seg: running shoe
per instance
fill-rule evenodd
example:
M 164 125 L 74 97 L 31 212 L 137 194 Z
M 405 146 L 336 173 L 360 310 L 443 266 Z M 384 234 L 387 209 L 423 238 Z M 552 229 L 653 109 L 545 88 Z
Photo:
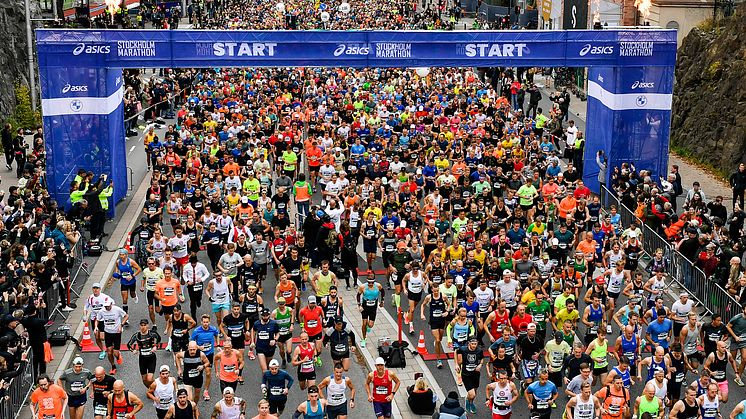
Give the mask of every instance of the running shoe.
M 203 399 L 206 401 L 210 401 L 210 396 L 208 390 L 204 390 L 203 395 Z
M 438 360 L 437 363 L 437 367 L 438 369 L 442 369 L 443 368 L 443 364 L 442 360 Z
M 98 360 L 103 360 L 106 356 L 106 351 L 101 351 L 98 357 L 100 359 Z
M 414 328 L 413 323 L 410 322 L 409 327 L 409 334 L 412 335 L 415 333 L 415 329 Z
M 118 365 L 121 365 L 123 363 L 123 359 L 121 355 L 121 352 L 118 356 L 116 361 Z
M 306 283 L 304 282 L 302 282 L 301 290 L 304 292 L 306 291 Z
M 117 373 L 117 369 L 116 368 L 112 368 L 111 370 L 110 368 L 109 375 L 115 375 Z
M 734 382 L 739 386 L 742 387 L 744 386 L 744 382 L 742 380 L 740 376 L 738 376 L 734 378 Z
M 281 368 L 284 369 L 286 369 L 287 363 L 286 364 L 286 360 L 283 359 L 281 364 Z
M 315 360 L 315 363 L 318 367 L 322 367 L 323 365 L 323 363 L 320 357 L 317 356 Z
M 139 302 L 139 298 L 137 294 L 135 294 L 134 299 L 135 304 L 138 304 Z
M 360 348 L 364 348 L 366 347 L 366 343 L 365 339 L 360 339 L 359 344 Z
M 606 329 L 607 334 L 610 335 L 612 334 L 612 328 L 610 324 L 607 324 Z

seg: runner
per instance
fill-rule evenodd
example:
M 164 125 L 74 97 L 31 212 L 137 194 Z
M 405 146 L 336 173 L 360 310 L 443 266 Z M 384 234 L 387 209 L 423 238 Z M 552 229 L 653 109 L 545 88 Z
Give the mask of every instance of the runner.
M 246 404 L 245 400 L 234 395 L 235 393 L 233 389 L 227 386 L 223 391 L 223 398 L 215 404 L 211 417 L 213 419 L 245 419 Z
M 595 395 L 602 404 L 602 419 L 617 419 L 629 417 L 629 407 L 630 397 L 629 390 L 624 387 L 622 377 L 615 376 L 611 385 L 607 385 L 601 388 Z
M 166 365 L 162 365 L 159 369 L 159 376 L 150 386 L 147 393 L 147 397 L 152 400 L 155 408 L 158 419 L 164 419 L 169 409 L 174 403 L 176 399 L 177 387 L 176 378 L 170 376 L 170 367 Z
M 159 303 L 157 310 L 166 320 L 165 334 L 170 336 L 172 328 L 171 317 L 174 312 L 175 306 L 180 302 L 184 302 L 184 297 L 182 291 L 181 285 L 177 279 L 173 276 L 173 268 L 170 266 L 163 267 L 164 277 L 156 283 L 155 298 Z M 166 350 L 172 350 L 170 337 L 167 345 Z
M 696 313 L 693 312 L 688 314 L 688 322 L 682 329 L 679 336 L 679 340 L 683 346 L 683 352 L 688 361 L 695 370 L 699 368 L 700 364 L 704 363 L 704 356 L 698 349 L 702 344 L 700 337 L 701 335 L 701 324 Z
M 164 278 L 163 270 L 158 266 L 155 258 L 149 257 L 147 260 L 147 266 L 142 272 L 142 282 L 139 290 L 146 293 L 146 298 L 148 306 L 148 311 L 150 320 L 153 324 L 154 329 L 156 328 L 155 319 L 156 319 L 155 314 L 155 288 L 157 283 Z M 192 298 L 190 294 L 190 299 Z
M 199 419 L 199 410 L 196 403 L 189 399 L 188 393 L 186 389 L 179 389 L 177 392 L 177 399 L 176 403 L 170 406 L 166 414 L 165 419 Z
M 240 359 L 243 359 L 245 343 L 250 337 L 249 327 L 250 321 L 242 311 L 242 304 L 236 301 L 233 301 L 230 314 L 224 317 L 220 327 L 222 336 L 230 338 L 232 348 L 237 352 Z M 242 376 L 243 366 L 238 372 L 237 380 L 242 384 L 244 380 Z M 259 303 L 256 307 L 259 308 Z
M 367 275 L 367 285 L 359 285 L 357 293 L 358 310 L 361 312 L 362 321 L 361 332 L 361 337 L 359 344 L 361 348 L 365 348 L 366 344 L 366 338 L 368 330 L 372 329 L 375 323 L 377 311 L 377 306 L 382 309 L 384 305 L 385 293 L 381 284 L 376 282 L 374 273 L 370 270 Z
M 315 385 L 316 375 L 316 369 L 314 363 L 314 358 L 316 355 L 315 347 L 310 343 L 308 333 L 304 331 L 300 335 L 300 344 L 293 350 L 292 364 L 298 368 L 297 377 L 301 390 L 304 390 L 308 387 Z
M 305 419 L 323 419 L 326 417 L 327 401 L 326 399 L 320 398 L 319 389 L 316 385 L 311 385 L 308 389 L 308 400 L 299 404 L 293 415 L 293 419 L 298 419 L 302 414 Z
M 101 284 L 97 282 L 92 285 L 93 292 L 86 300 L 83 316 L 83 321 L 89 321 L 89 328 L 91 333 L 94 337 L 95 341 L 101 352 L 99 354 L 99 359 L 102 360 L 106 357 L 106 351 L 103 340 L 104 330 L 98 328 L 97 315 L 104 307 L 106 301 L 109 300 L 113 301 L 109 296 L 101 292 Z
M 324 259 L 321 263 L 321 269 L 315 273 L 311 278 L 311 283 L 314 293 L 318 298 L 322 299 L 328 295 L 329 295 L 331 286 L 337 287 L 337 279 L 336 274 L 330 271 L 330 262 Z
M 658 419 L 662 419 L 665 412 L 664 401 L 655 395 L 655 386 L 651 383 L 647 383 L 644 389 L 643 395 L 637 397 L 634 406 L 634 413 L 635 417 L 642 417 L 642 415 L 647 413 L 652 417 Z
M 131 336 L 126 346 L 130 351 L 138 353 L 139 369 L 142 381 L 146 388 L 150 388 L 154 380 L 153 374 L 155 374 L 157 357 L 156 353 L 161 340 L 160 335 L 150 329 L 149 324 L 147 319 L 140 319 L 140 330 Z
M 324 314 L 324 328 L 329 329 L 334 327 L 334 321 L 335 317 L 344 315 L 344 307 L 342 297 L 339 296 L 337 286 L 333 285 L 329 289 L 329 294 L 320 298 L 320 304 Z
M 515 384 L 509 380 L 508 372 L 504 370 L 497 370 L 497 381 L 489 383 L 486 388 L 486 404 L 492 411 L 491 419 L 510 419 L 512 412 L 513 406 L 519 397 L 519 393 Z
M 128 303 L 129 297 L 132 297 L 136 303 L 138 302 L 137 291 L 137 276 L 141 273 L 142 269 L 134 260 L 129 257 L 127 249 L 121 248 L 119 252 L 112 278 L 120 280 L 120 284 L 122 300 L 122 309 L 126 312 L 128 312 Z
M 214 313 L 218 327 L 221 327 L 222 323 L 222 318 L 227 315 L 231 307 L 231 296 L 233 292 L 233 286 L 232 282 L 223 278 L 223 273 L 219 270 L 213 271 L 213 278 L 209 281 L 205 291 L 212 306 L 212 312 Z
M 699 418 L 700 412 L 700 406 L 696 394 L 696 390 L 688 387 L 685 391 L 685 396 L 683 400 L 679 400 L 673 405 L 669 414 L 669 419 L 692 419 Z M 734 415 L 731 413 L 731 419 L 734 419 Z M 737 407 L 734 411 L 738 409 Z
M 740 354 L 741 359 L 733 381 L 739 386 L 743 387 L 744 385 L 741 376 L 746 368 L 746 305 L 743 305 L 742 312 L 731 318 L 726 325 L 726 328 L 731 337 L 731 355 L 735 358 Z
M 606 338 L 606 331 L 601 324 L 597 332 L 597 337 L 590 343 L 586 349 L 586 353 L 591 356 L 593 363 L 593 372 L 594 378 L 593 382 L 594 386 L 598 381 L 605 384 L 608 371 L 608 358 L 609 350 L 608 341 Z
M 184 386 L 189 393 L 190 399 L 195 402 L 199 402 L 200 398 L 200 393 L 203 386 L 204 378 L 204 372 L 208 370 L 208 377 L 211 364 L 208 358 L 202 351 L 196 341 L 193 340 L 188 343 L 188 347 L 185 351 L 177 353 L 176 358 L 177 372 L 182 379 Z M 183 364 L 183 369 L 178 368 Z M 209 400 L 208 396 L 205 400 Z
M 479 385 L 481 368 L 483 364 L 483 350 L 477 346 L 478 341 L 476 336 L 471 336 L 466 346 L 461 348 L 455 352 L 456 369 L 456 373 L 461 376 L 465 388 L 467 392 L 466 401 L 466 410 L 473 414 L 478 413 L 474 401 Z
M 199 262 L 196 255 L 191 255 L 189 258 L 189 262 L 183 268 L 182 277 L 182 281 L 186 284 L 190 302 L 190 313 L 192 318 L 197 318 L 197 309 L 202 307 L 202 296 L 205 282 L 210 280 L 210 274 L 207 268 L 203 263 Z
M 123 380 L 116 380 L 113 384 L 112 393 L 108 395 L 108 417 L 111 419 L 136 419 L 136 414 L 141 411 L 144 406 L 144 404 L 140 398 L 135 394 L 125 390 L 125 386 Z
M 556 331 L 554 337 L 554 338 L 546 343 L 544 347 L 544 358 L 549 375 L 549 380 L 553 382 L 558 389 L 563 387 L 562 367 L 565 359 L 572 351 L 570 344 L 563 340 L 563 335 L 561 331 Z
M 113 376 L 105 374 L 105 368 L 99 366 L 94 369 L 94 378 L 90 382 L 90 388 L 93 390 L 91 396 L 93 400 L 93 413 L 95 419 L 102 419 L 108 415 L 108 397 L 112 392 L 114 383 L 116 380 Z
M 104 338 L 108 359 L 111 365 L 111 369 L 108 373 L 114 375 L 117 371 L 116 364 L 122 364 L 122 358 L 119 350 L 121 343 L 121 336 L 123 329 L 123 324 L 127 322 L 129 315 L 121 308 L 113 304 L 113 299 L 104 300 L 104 309 L 98 311 L 96 319 L 96 330 L 104 330 Z
M 530 323 L 527 328 L 527 334 L 518 338 L 517 345 L 516 360 L 520 362 L 521 372 L 523 379 L 521 388 L 525 390 L 528 385 L 532 384 L 537 377 L 540 365 L 541 354 L 544 349 L 544 343 L 536 335 L 536 324 Z M 548 371 L 546 371 L 547 377 L 548 380 Z
M 240 351 L 233 350 L 231 339 L 225 339 L 223 343 L 222 351 L 218 352 L 214 357 L 214 364 L 217 370 L 217 374 L 219 378 L 221 392 L 227 388 L 232 388 L 235 392 L 239 378 L 239 371 L 242 370 L 244 362 Z
M 348 405 L 347 388 L 350 392 L 349 403 L 349 408 L 354 409 L 355 405 L 355 397 L 356 391 L 353 383 L 350 377 L 345 377 L 343 374 L 346 370 L 341 363 L 335 363 L 333 374 L 324 378 L 318 386 L 320 393 L 326 388 L 326 399 L 327 401 L 326 412 L 328 419 L 347 419 L 348 413 Z
M 379 356 L 375 361 L 375 370 L 368 374 L 365 387 L 369 402 L 373 402 L 374 413 L 378 419 L 388 418 L 392 418 L 392 401 L 401 384 L 400 380 L 395 373 L 385 368 L 385 361 Z
M 555 405 L 555 401 L 559 394 L 557 388 L 552 382 L 548 381 L 548 371 L 542 368 L 538 372 L 538 380 L 532 383 L 526 388 L 525 395 L 529 410 L 533 418 L 535 416 L 541 419 L 550 419 L 552 407 Z
M 191 331 L 196 327 L 196 321 L 189 315 L 183 312 L 182 309 L 181 304 L 176 304 L 171 319 L 171 334 L 170 338 L 172 347 L 171 347 L 174 357 L 174 364 L 177 368 L 178 373 L 180 370 L 180 365 L 177 359 L 177 355 L 184 352 L 187 348 L 189 343 Z M 155 333 L 155 328 L 152 329 Z M 180 372 L 178 377 L 181 377 Z
M 591 393 L 591 384 L 583 383 L 581 386 L 581 393 L 572 398 L 567 402 L 565 410 L 565 417 L 576 419 L 587 419 L 598 418 L 602 410 L 599 399 Z
M 260 314 L 260 319 L 254 323 L 251 333 L 251 346 L 257 353 L 260 367 L 263 373 L 268 367 L 268 360 L 273 359 L 277 345 L 277 341 L 280 332 L 280 328 L 275 320 L 270 319 L 270 311 L 264 307 Z
M 280 416 L 282 415 L 285 409 L 289 392 L 294 380 L 284 369 L 280 369 L 278 360 L 274 359 L 269 362 L 269 369 L 263 373 L 262 377 L 261 386 L 263 395 L 268 401 L 268 412 Z
M 426 296 L 420 308 L 420 317 L 422 321 L 426 320 L 424 310 L 427 305 L 429 309 L 429 316 L 428 321 L 434 340 L 434 349 L 437 360 L 437 368 L 441 369 L 443 365 L 441 358 L 443 354 L 442 340 L 445 332 L 446 320 L 449 311 L 449 307 L 446 299 L 442 297 L 438 286 L 431 287 L 431 294 Z M 383 304 L 383 297 L 381 300 L 381 307 Z M 375 316 L 375 311 L 373 315 Z
M 428 280 L 426 275 L 420 270 L 420 263 L 415 261 L 410 264 L 411 270 L 404 275 L 403 280 L 403 289 L 408 301 L 408 309 L 404 315 L 404 322 L 409 325 L 409 331 L 410 335 L 415 333 L 413 315 L 417 305 L 422 299 L 423 290 Z
M 294 329 L 292 308 L 287 307 L 285 298 L 280 296 L 277 300 L 278 307 L 271 312 L 271 319 L 277 323 L 279 330 L 279 335 L 277 340 L 282 362 L 282 369 L 284 370 L 287 365 L 287 360 L 292 360 L 292 334 Z
M 327 331 L 323 338 L 323 345 L 331 345 L 331 357 L 334 363 L 342 365 L 344 371 L 348 372 L 350 364 L 350 351 L 355 352 L 355 338 L 352 330 L 347 323 L 343 320 L 342 316 L 336 316 L 332 318 L 334 326 Z
M 64 371 L 62 375 L 58 378 L 58 386 L 64 389 L 67 396 L 67 405 L 69 408 L 71 419 L 82 419 L 87 398 L 87 390 L 91 385 L 94 375 L 90 370 L 83 368 L 84 363 L 82 357 L 76 357 L 72 362 L 73 367 Z
M 727 350 L 727 343 L 721 340 L 717 342 L 717 346 L 715 351 L 709 354 L 704 363 L 704 369 L 708 370 L 711 374 L 712 378 L 719 387 L 719 391 L 720 399 L 723 403 L 727 403 L 729 393 L 728 382 L 726 373 L 728 365 L 732 366 L 733 370 L 737 372 L 737 365 L 734 358 Z
M 203 314 L 201 318 L 201 326 L 196 328 L 191 335 L 191 340 L 195 342 L 199 349 L 206 357 L 209 363 L 207 367 L 214 365 L 214 357 L 215 349 L 218 345 L 219 330 L 210 324 L 210 314 Z M 206 377 L 203 396 L 205 402 L 210 400 L 209 390 L 212 376 L 212 368 L 205 368 Z M 195 393 L 194 397 L 198 397 Z

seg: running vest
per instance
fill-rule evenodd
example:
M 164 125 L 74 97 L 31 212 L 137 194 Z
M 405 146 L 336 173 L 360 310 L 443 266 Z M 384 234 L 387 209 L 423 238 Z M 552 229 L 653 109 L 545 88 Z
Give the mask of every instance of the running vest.
M 142 271 L 143 278 L 145 279 L 145 286 L 147 291 L 155 292 L 156 283 L 157 283 L 159 279 L 163 278 L 164 275 L 162 270 L 159 266 L 154 269 L 147 268 Z
M 611 272 L 607 285 L 607 292 L 617 294 L 621 292 L 624 284 L 624 271 L 618 273 L 615 268 Z
M 332 274 L 330 270 L 327 274 L 324 274 L 323 271 L 319 271 L 318 278 L 316 282 L 317 286 L 317 293 L 319 297 L 323 297 L 329 295 L 329 289 L 332 284 Z
M 229 357 L 224 350 L 221 354 L 221 366 L 220 370 L 218 374 L 221 381 L 230 382 L 236 382 L 238 379 L 238 356 L 237 358 L 238 351 L 231 351 L 231 355 Z
M 640 402 L 638 411 L 641 418 L 644 413 L 650 413 L 654 418 L 658 416 L 659 408 L 660 410 L 659 400 L 657 396 L 653 396 L 653 400 L 648 400 L 646 396 L 642 396 Z
M 188 383 L 190 379 L 195 379 L 201 376 L 202 372 L 198 370 L 198 367 L 202 365 L 202 361 L 201 356 L 202 352 L 197 348 L 194 355 L 190 355 L 189 350 L 184 351 L 183 364 L 183 376 L 185 380 L 185 383 Z
M 229 302 L 230 296 L 229 292 L 229 288 L 227 280 L 219 281 L 213 280 L 213 285 L 211 297 L 213 304 L 223 304 Z
M 194 419 L 194 414 L 193 409 L 191 401 L 188 401 L 186 407 L 182 409 L 179 407 L 178 402 L 175 406 L 174 415 L 174 419 Z
M 279 309 L 275 309 L 274 313 L 275 315 L 275 321 L 277 324 L 279 329 L 279 333 L 281 336 L 290 334 L 290 327 L 292 320 L 292 310 L 286 307 L 285 314 L 281 313 Z
M 712 374 L 712 379 L 718 383 L 726 381 L 726 370 L 728 363 L 728 358 L 727 353 L 724 359 L 720 359 L 717 352 L 714 352 L 714 360 L 711 364 L 709 368 Z
M 232 405 L 228 406 L 222 398 L 219 402 L 221 413 L 219 416 L 220 419 L 238 419 L 240 416 L 240 412 L 241 398 L 234 396 Z
M 626 371 L 622 372 L 618 367 L 613 367 L 613 371 L 615 371 L 618 377 L 619 376 L 623 381 L 623 383 L 624 387 L 629 389 L 631 386 L 631 376 L 629 367 Z
M 593 419 L 595 412 L 595 407 L 592 395 L 588 401 L 583 401 L 580 394 L 575 396 L 576 404 L 573 410 L 573 419 Z
M 444 299 L 441 294 L 439 298 L 431 297 L 429 304 L 430 322 L 440 321 L 444 320 L 443 314 L 446 312 L 446 304 Z
M 622 355 L 626 357 L 629 361 L 630 367 L 636 366 L 638 351 L 637 353 L 638 346 L 637 337 L 633 332 L 631 340 L 627 340 L 623 333 L 621 336 L 621 345 Z
M 602 322 L 604 317 L 604 312 L 603 305 L 599 305 L 599 309 L 594 309 L 593 305 L 589 305 L 589 311 L 588 320 L 594 324 L 587 331 L 587 335 L 596 335 L 599 326 Z
M 493 419 L 497 415 L 502 416 L 506 416 L 512 412 L 512 405 L 510 406 L 506 405 L 506 402 L 512 399 L 512 392 L 509 384 L 503 387 L 501 387 L 498 383 L 493 390 L 492 399 L 492 409 Z
M 134 276 L 134 271 L 131 264 L 131 259 L 130 261 L 129 256 L 126 261 L 122 263 L 121 259 L 117 259 L 117 266 L 120 277 L 120 283 L 123 285 L 130 285 L 135 284 L 136 280 Z
M 298 345 L 299 351 L 299 359 L 302 360 L 307 358 L 309 360 L 300 364 L 299 368 L 299 372 L 304 373 L 312 373 L 314 370 L 314 358 L 316 354 L 314 345 L 309 344 L 305 349 L 302 345 Z
M 154 394 L 157 399 L 158 400 L 153 402 L 155 408 L 162 410 L 168 410 L 171 404 L 173 404 L 175 399 L 173 381 L 176 379 L 170 376 L 166 384 L 162 383 L 160 378 L 155 380 L 156 386 Z
M 407 291 L 416 294 L 422 293 L 424 283 L 423 278 L 422 271 L 419 271 L 419 275 L 415 275 L 413 271 L 410 271 L 409 275 L 409 279 L 407 283 Z
M 680 387 L 685 385 L 686 370 L 683 355 L 680 359 L 676 359 L 673 355 L 670 355 L 671 366 L 675 371 L 671 381 L 669 381 L 669 385 L 673 387 L 676 386 Z
M 163 257 L 165 253 L 165 250 L 167 246 L 167 241 L 165 237 L 161 237 L 160 241 L 154 238 L 151 246 L 153 250 L 152 256 L 157 259 Z
M 602 362 L 593 361 L 595 369 L 603 368 L 608 365 L 608 361 L 607 357 L 608 353 L 608 340 L 602 346 L 598 344 L 596 339 L 596 344 L 591 352 L 591 358 L 603 358 Z
M 695 327 L 693 328 L 690 327 L 689 323 L 687 323 L 687 327 L 688 331 L 686 338 L 682 343 L 683 349 L 683 353 L 688 356 L 690 356 L 697 352 L 697 341 L 699 337 L 700 331 L 700 327 L 695 322 Z
M 172 331 L 171 336 L 173 340 L 180 340 L 184 339 L 188 340 L 188 334 L 187 336 L 188 328 L 188 323 L 186 320 L 183 312 L 180 319 L 176 319 L 174 314 L 171 319 L 172 327 Z
M 134 409 L 134 405 L 130 401 L 129 395 L 129 391 L 124 390 L 124 400 L 120 401 L 117 400 L 116 396 L 112 396 L 112 409 L 110 413 L 109 417 L 113 419 L 124 419 L 127 413 L 131 413 Z M 136 419 L 133 415 L 131 419 Z
M 389 376 L 389 372 L 390 371 L 386 370 L 383 376 L 379 378 L 377 370 L 373 372 L 373 401 L 380 403 L 387 403 L 386 397 L 390 395 L 392 391 L 392 386 L 393 382 Z
M 651 364 L 648 370 L 647 382 L 653 379 L 654 378 L 654 374 L 656 369 L 661 368 L 666 375 L 667 371 L 667 367 L 665 362 L 665 358 L 658 363 L 659 362 L 656 362 L 654 356 L 651 360 Z
M 341 384 L 335 381 L 334 375 L 330 375 L 330 381 L 327 387 L 327 395 L 328 405 L 333 406 L 339 406 L 345 404 L 347 400 L 346 397 L 346 379 L 343 375 Z
M 312 406 L 310 401 L 306 401 L 306 412 L 304 415 L 304 419 L 325 419 L 325 414 L 323 406 L 320 400 L 316 399 L 316 404 L 315 411 L 312 411 Z
M 366 286 L 363 291 L 362 296 L 363 305 L 369 307 L 375 307 L 378 302 L 380 295 L 380 290 L 376 284 L 373 288 Z
M 684 407 L 683 411 L 676 417 L 682 419 L 697 419 L 699 416 L 700 407 L 698 402 L 695 398 L 695 403 L 692 407 L 686 403 L 686 400 L 682 400 Z M 744 419 L 742 418 L 737 416 L 737 419 Z

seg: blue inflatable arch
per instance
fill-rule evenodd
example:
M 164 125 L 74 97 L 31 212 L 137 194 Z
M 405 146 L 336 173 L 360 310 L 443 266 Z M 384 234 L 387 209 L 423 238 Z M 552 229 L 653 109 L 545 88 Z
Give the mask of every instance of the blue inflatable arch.
M 611 167 L 626 161 L 634 162 L 639 168 L 649 168 L 656 176 L 667 172 L 669 135 L 676 49 L 676 30 L 526 31 L 457 31 L 443 32 L 421 31 L 267 31 L 137 30 L 73 30 L 39 29 L 36 34 L 42 94 L 42 110 L 47 152 L 47 178 L 50 191 L 60 204 L 67 202 L 70 182 L 79 168 L 109 174 L 115 183 L 114 202 L 121 200 L 128 190 L 124 125 L 122 68 L 258 67 L 489 67 L 494 66 L 589 67 L 587 128 L 584 179 L 591 189 L 598 190 L 597 167 L 592 162 L 598 150 L 605 150 Z

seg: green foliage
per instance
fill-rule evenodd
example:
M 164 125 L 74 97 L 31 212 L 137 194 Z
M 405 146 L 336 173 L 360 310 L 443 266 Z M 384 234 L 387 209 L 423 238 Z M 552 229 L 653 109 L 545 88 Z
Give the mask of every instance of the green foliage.
M 41 125 L 41 114 L 39 110 L 32 109 L 31 102 L 30 91 L 28 87 L 24 84 L 17 82 L 15 86 L 16 105 L 13 113 L 4 121 L 12 125 L 13 129 L 22 128 L 30 130 L 35 129 Z
M 721 62 L 719 61 L 713 61 L 709 67 L 708 66 L 707 72 L 710 78 L 718 78 L 720 73 L 721 67 Z

